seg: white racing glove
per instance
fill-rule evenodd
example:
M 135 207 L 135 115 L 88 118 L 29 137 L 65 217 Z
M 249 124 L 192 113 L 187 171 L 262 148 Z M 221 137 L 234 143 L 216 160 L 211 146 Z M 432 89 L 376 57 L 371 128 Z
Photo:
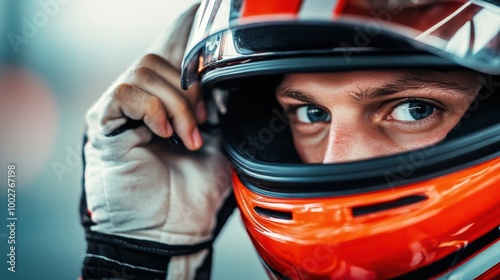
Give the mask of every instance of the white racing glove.
M 88 140 L 83 148 L 86 164 L 84 176 L 87 208 L 92 222 L 91 231 L 122 238 L 117 244 L 124 240 L 143 240 L 168 246 L 166 252 L 170 259 L 165 265 L 167 279 L 194 279 L 197 269 L 201 266 L 211 249 L 212 236 L 217 220 L 217 214 L 230 192 L 230 165 L 219 150 L 219 136 L 199 132 L 197 125 L 206 120 L 206 109 L 198 88 L 193 87 L 187 92 L 180 90 L 180 64 L 195 9 L 191 9 L 179 20 L 166 41 L 161 55 L 147 55 L 116 81 L 88 111 L 86 119 Z M 86 254 L 86 259 L 99 258 L 101 264 L 106 263 L 145 270 L 162 271 L 158 267 L 150 268 L 134 264 L 132 260 L 117 259 L 99 254 L 94 251 Z M 170 138 L 175 132 L 187 147 L 176 146 Z M 154 251 L 158 248 L 140 248 L 147 251 Z M 192 245 L 199 249 L 189 250 Z

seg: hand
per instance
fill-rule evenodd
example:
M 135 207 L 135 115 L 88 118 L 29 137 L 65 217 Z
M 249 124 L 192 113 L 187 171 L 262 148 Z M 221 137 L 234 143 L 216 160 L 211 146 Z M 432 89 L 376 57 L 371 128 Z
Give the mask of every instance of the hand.
M 99 101 L 89 112 L 87 116 L 88 121 L 98 118 L 100 122 L 100 128 L 103 135 L 112 136 L 123 131 L 123 127 L 127 127 L 127 123 L 135 120 L 142 121 L 155 135 L 165 138 L 171 137 L 174 131 L 178 134 L 188 149 L 195 150 L 202 146 L 203 140 L 196 124 L 205 122 L 207 115 L 204 103 L 197 85 L 193 86 L 187 91 L 182 90 L 179 84 L 180 78 L 178 69 L 166 60 L 156 54 L 148 54 L 131 70 L 122 77 L 103 95 Z
M 115 82 L 89 111 L 86 118 L 88 127 L 88 140 L 84 149 L 86 159 L 85 184 L 88 209 L 95 224 L 92 230 L 104 233 L 149 240 L 170 244 L 192 244 L 210 239 L 216 220 L 216 213 L 229 193 L 230 179 L 230 165 L 219 150 L 219 136 L 206 134 L 202 137 L 197 125 L 203 123 L 207 117 L 206 109 L 198 86 L 193 86 L 187 92 L 180 89 L 180 72 L 178 64 L 184 48 L 170 47 L 167 57 L 174 58 L 168 60 L 159 55 L 148 54 Z M 171 143 L 168 139 L 174 132 L 180 137 L 189 151 Z M 189 28 L 184 28 L 184 33 L 178 31 L 171 36 L 178 43 L 186 40 Z
M 85 199 L 81 205 L 89 211 L 82 211 L 82 221 L 86 228 L 87 250 L 81 275 L 92 279 L 108 275 L 153 277 L 151 273 L 162 279 L 164 268 L 167 279 L 192 279 L 206 272 L 206 268 L 199 271 L 209 254 L 217 223 L 223 223 L 231 211 L 222 211 L 220 218 L 217 212 L 222 207 L 232 210 L 234 201 L 229 199 L 230 173 L 231 166 L 219 150 L 219 135 L 200 133 L 197 126 L 205 121 L 207 114 L 199 88 L 195 86 L 186 91 L 180 90 L 180 64 L 197 4 L 178 20 L 156 50 L 162 50 L 156 54 L 145 55 L 113 84 L 90 109 L 86 117 L 88 139 L 84 146 L 85 169 L 84 180 Z M 168 139 L 175 132 L 187 147 L 180 147 Z M 89 216 L 93 223 L 87 220 Z

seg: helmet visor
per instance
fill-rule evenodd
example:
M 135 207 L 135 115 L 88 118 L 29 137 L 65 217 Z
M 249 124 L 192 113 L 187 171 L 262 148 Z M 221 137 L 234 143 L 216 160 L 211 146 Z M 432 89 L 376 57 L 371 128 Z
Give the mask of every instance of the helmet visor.
M 278 56 L 297 56 L 301 54 L 322 53 L 342 54 L 346 59 L 344 63 L 349 63 L 349 54 L 372 49 L 406 49 L 410 48 L 431 52 L 456 63 L 484 73 L 500 74 L 499 42 L 500 18 L 500 8 L 494 4 L 482 1 L 371 1 L 367 0 L 347 1 L 321 1 L 322 4 L 309 4 L 313 1 L 275 1 L 268 5 L 259 5 L 259 1 L 247 0 L 237 5 L 228 1 L 215 1 L 203 2 L 197 17 L 188 45 L 183 68 L 183 87 L 197 80 L 207 70 L 230 64 L 246 62 L 256 58 L 260 60 Z M 309 26 L 307 32 L 299 32 L 303 26 Z M 310 37 L 311 33 L 323 34 L 323 36 Z M 295 29 L 298 33 L 293 36 L 289 36 Z M 312 26 L 318 26 L 319 30 L 313 31 Z M 325 2 L 336 2 L 329 6 Z

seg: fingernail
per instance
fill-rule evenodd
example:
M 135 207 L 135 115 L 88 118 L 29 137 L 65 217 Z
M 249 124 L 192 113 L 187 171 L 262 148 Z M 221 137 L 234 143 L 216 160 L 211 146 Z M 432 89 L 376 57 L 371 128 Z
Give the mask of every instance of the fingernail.
M 199 124 L 203 123 L 205 121 L 206 117 L 206 110 L 205 105 L 203 101 L 200 101 L 197 105 L 195 109 L 196 118 Z
M 197 149 L 202 146 L 203 140 L 199 130 L 196 126 L 192 134 L 192 142 L 195 148 L 196 149 Z
M 165 132 L 167 137 L 171 135 L 173 133 L 173 129 L 170 123 L 167 120 L 165 127 Z

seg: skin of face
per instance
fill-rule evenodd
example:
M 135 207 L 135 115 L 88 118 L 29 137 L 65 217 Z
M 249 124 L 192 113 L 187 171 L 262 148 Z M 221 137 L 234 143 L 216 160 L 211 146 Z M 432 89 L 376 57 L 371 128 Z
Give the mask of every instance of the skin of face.
M 453 129 L 467 110 L 480 89 L 480 85 L 477 73 L 466 71 L 356 71 L 337 73 L 310 73 L 288 74 L 277 88 L 276 93 L 277 99 L 289 117 L 295 147 L 304 163 L 339 163 L 389 155 L 421 148 L 438 143 Z

